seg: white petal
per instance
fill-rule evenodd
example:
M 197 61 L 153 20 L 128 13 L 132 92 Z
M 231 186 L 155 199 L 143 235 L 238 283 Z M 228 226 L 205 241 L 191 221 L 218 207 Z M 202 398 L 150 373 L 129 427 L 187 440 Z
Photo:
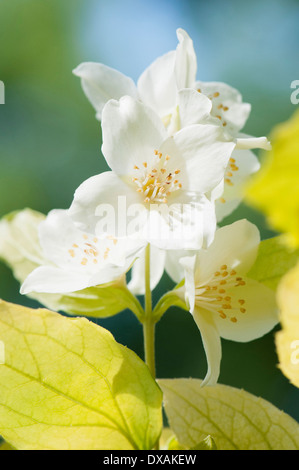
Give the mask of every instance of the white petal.
M 176 51 L 176 56 L 175 69 L 177 85 L 178 89 L 187 88 L 193 88 L 195 83 L 197 68 L 197 61 L 193 45 L 193 41 L 189 36 L 183 29 L 179 28 L 177 31 L 177 35 L 179 42 Z
M 216 201 L 223 195 L 224 189 L 224 178 L 223 178 L 218 185 L 214 188 L 212 190 L 208 195 L 208 196 L 211 201 Z
M 101 269 L 91 277 L 88 281 L 88 287 L 100 285 L 110 283 L 119 279 L 129 270 L 134 260 L 133 257 L 130 257 L 124 266 L 107 265 L 105 268 Z
M 236 149 L 240 149 L 244 150 L 249 149 L 258 149 L 271 150 L 271 144 L 267 138 L 265 137 L 254 137 L 248 136 L 246 137 L 240 137 L 236 138 Z
M 165 265 L 165 269 L 170 278 L 177 284 L 183 280 L 185 276 L 185 271 L 183 266 L 180 260 L 185 257 L 192 256 L 193 252 L 184 250 L 169 250 L 166 252 Z
M 91 178 L 83 183 L 77 190 L 72 204 L 69 213 L 80 229 L 100 236 L 103 232 L 103 222 L 110 221 L 110 229 L 105 232 L 119 238 L 128 236 L 141 242 L 146 240 L 161 249 L 199 249 L 203 244 L 209 244 L 213 238 L 216 226 L 215 207 L 204 195 L 197 196 L 193 193 L 189 194 L 182 191 L 181 195 L 173 198 L 173 203 L 167 204 L 152 204 L 147 207 L 143 204 L 141 195 L 125 183 L 112 172 L 106 172 Z M 106 215 L 111 213 L 109 220 Z
M 175 51 L 171 51 L 155 60 L 143 73 L 138 80 L 137 86 L 140 98 L 142 102 L 151 107 L 158 113 L 161 118 L 173 112 L 173 110 L 176 104 L 176 94 L 177 90 L 174 71 L 176 54 Z
M 89 286 L 89 278 L 83 273 L 73 272 L 69 270 L 63 270 L 55 267 L 47 266 L 42 266 L 34 270 L 25 280 L 21 288 L 21 294 L 27 294 L 32 292 L 47 293 L 68 293 L 83 289 Z
M 217 230 L 213 242 L 206 251 L 202 250 L 198 252 L 197 263 L 198 275 L 201 281 L 208 280 L 221 266 L 226 264 L 231 269 L 238 269 L 238 273 L 242 274 L 246 274 L 254 263 L 256 258 L 260 240 L 259 231 L 255 225 L 244 219 L 236 222 L 230 225 L 225 226 Z
M 211 99 L 213 105 L 211 114 L 218 117 L 220 122 L 224 125 L 227 132 L 233 136 L 237 134 L 239 130 L 243 128 L 249 116 L 251 108 L 250 104 L 242 102 L 242 97 L 238 90 L 235 89 L 224 83 L 218 82 L 196 82 L 196 89 L 200 91 Z
M 220 371 L 220 366 L 222 354 L 220 337 L 216 327 L 211 316 L 204 311 L 200 309 L 196 308 L 193 314 L 194 319 L 200 331 L 206 355 L 208 367 L 207 373 L 204 380 L 201 384 L 201 386 L 209 385 L 211 386 L 216 385 L 219 377 Z
M 34 292 L 57 293 L 73 292 L 88 287 L 111 282 L 121 277 L 131 266 L 140 247 L 136 242 L 131 242 L 124 239 L 119 240 L 109 237 L 100 238 L 79 230 L 70 218 L 66 210 L 52 210 L 44 221 L 39 224 L 39 237 L 45 258 L 48 263 L 53 262 L 52 266 L 44 266 L 33 271 L 25 281 L 22 289 L 22 293 Z
M 199 124 L 186 127 L 167 139 L 160 147 L 161 152 L 169 154 L 172 159 L 177 162 L 178 168 L 182 169 L 180 179 L 183 185 L 183 189 L 200 193 L 205 193 L 209 191 L 219 184 L 223 177 L 230 157 L 236 145 L 232 142 L 226 142 L 221 128 L 217 126 Z
M 198 212 L 190 216 L 193 224 L 190 228 L 190 233 L 196 234 L 197 233 L 201 233 L 200 241 L 202 242 L 200 247 L 196 249 L 196 239 L 191 249 L 186 248 L 182 249 L 183 243 L 174 250 L 168 250 L 166 254 L 165 264 L 165 268 L 168 274 L 174 282 L 179 283 L 182 279 L 188 275 L 189 279 L 193 279 L 193 286 L 194 284 L 194 274 L 193 269 L 187 274 L 185 271 L 187 265 L 181 260 L 187 257 L 194 257 L 194 256 L 199 248 L 207 248 L 213 241 L 216 229 L 216 221 L 213 203 L 210 203 L 207 198 L 203 197 L 201 200 L 201 206 L 198 201 Z M 184 223 L 185 227 L 188 222 L 187 216 Z M 192 239 L 191 235 L 188 239 Z M 195 289 L 191 289 L 192 293 Z M 188 296 L 191 296 L 190 291 Z
M 228 216 L 236 210 L 241 202 L 242 202 L 242 198 L 236 196 L 235 198 L 231 199 L 225 199 L 223 195 L 224 204 L 219 200 L 215 202 L 215 203 L 217 222 L 220 223 L 224 218 Z
M 78 270 L 80 273 L 83 269 L 90 277 L 98 273 L 102 268 L 106 268 L 108 264 L 124 267 L 128 256 L 133 255 L 140 247 L 136 241 L 127 240 L 125 237 L 118 239 L 114 238 L 111 233 L 103 233 L 101 237 L 96 237 L 92 234 L 80 230 L 69 216 L 68 210 L 52 210 L 47 217 L 39 226 L 39 239 L 44 255 L 47 260 L 64 269 Z
M 50 212 L 45 220 L 39 225 L 38 232 L 40 245 L 47 260 L 57 265 L 65 264 L 68 257 L 68 249 L 71 249 L 73 244 L 77 241 L 77 230 L 72 220 L 68 215 L 67 210 L 59 210 L 55 209 Z
M 196 254 L 192 254 L 192 255 L 181 258 L 180 257 L 179 264 L 182 266 L 184 270 L 185 286 L 184 284 L 185 290 L 185 296 L 187 304 L 189 305 L 189 309 L 192 314 L 194 314 L 195 304 L 195 278 L 194 273 L 195 275 L 196 258 Z
M 76 190 L 72 204 L 69 210 L 70 217 L 77 223 L 79 228 L 93 234 L 98 233 L 97 226 L 99 226 L 104 219 L 109 223 L 110 231 L 107 227 L 107 233 L 116 236 L 121 237 L 125 235 L 122 230 L 119 223 L 124 223 L 124 230 L 126 226 L 126 212 L 128 207 L 138 202 L 138 193 L 135 192 L 112 171 L 108 171 L 92 177 L 81 184 Z M 118 219 L 118 214 L 121 214 L 121 220 Z
M 12 267 L 15 275 L 19 280 L 23 280 L 30 270 L 37 266 L 46 262 L 43 257 L 42 251 L 38 241 L 38 226 L 46 217 L 42 214 L 29 209 L 24 210 L 10 214 L 4 217 L 0 221 L 0 257 Z
M 237 295 L 238 299 L 246 300 L 242 307 L 247 311 L 243 314 L 239 309 L 235 311 L 225 310 L 228 315 L 226 319 L 221 318 L 214 314 L 214 321 L 222 338 L 240 342 L 245 342 L 253 340 L 262 336 L 271 331 L 278 322 L 278 311 L 275 298 L 275 292 L 262 284 L 245 277 L 246 285 L 230 289 L 226 289 L 226 295 L 233 297 Z M 228 316 L 233 316 L 238 321 L 231 322 Z
M 131 279 L 128 285 L 129 290 L 136 295 L 145 295 L 145 252 L 143 251 L 136 260 L 133 265 L 131 273 Z M 160 280 L 163 274 L 165 265 L 165 258 L 166 252 L 163 250 L 161 250 L 152 245 L 150 248 L 150 285 L 152 291 L 156 287 Z
M 232 161 L 229 162 L 223 183 L 223 190 L 222 194 L 218 194 L 214 193 L 214 197 L 218 199 L 216 202 L 216 207 L 217 221 L 219 222 L 237 208 L 243 197 L 244 188 L 251 175 L 259 170 L 260 166 L 259 160 L 257 158 L 254 153 L 249 150 L 235 150 L 232 154 Z
M 128 96 L 116 101 L 112 100 L 108 102 L 103 111 L 102 121 L 103 141 L 102 151 L 111 169 L 120 176 L 127 175 L 131 175 L 134 171 L 134 166 L 142 167 L 143 162 L 153 161 L 155 148 L 157 150 L 166 136 L 166 132 L 161 120 L 155 112 L 150 108 Z
M 116 70 L 99 63 L 87 62 L 79 65 L 72 73 L 81 78 L 82 87 L 87 97 L 95 109 L 97 119 L 101 120 L 103 107 L 109 99 L 119 99 L 125 95 L 129 95 L 137 99 L 138 96 L 137 89 L 132 79 L 124 75 Z
M 152 244 L 164 250 L 193 250 L 198 249 L 209 244 L 214 236 L 216 225 L 216 221 L 214 204 L 209 201 L 204 195 L 195 197 L 193 194 L 182 192 L 180 196 L 175 199 L 173 203 L 169 204 L 151 205 L 147 219 L 144 223 L 144 227 L 143 236 Z
M 183 128 L 193 124 L 199 124 L 204 121 L 208 121 L 212 106 L 212 102 L 204 94 L 200 93 L 193 89 L 189 88 L 180 90 L 178 94 L 178 102 L 180 123 L 180 127 Z

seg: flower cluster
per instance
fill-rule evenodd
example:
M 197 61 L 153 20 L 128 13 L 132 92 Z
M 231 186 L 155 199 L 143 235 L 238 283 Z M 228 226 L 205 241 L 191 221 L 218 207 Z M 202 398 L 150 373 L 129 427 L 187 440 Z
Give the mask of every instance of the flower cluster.
M 154 61 L 141 75 L 136 86 L 130 78 L 102 64 L 94 63 L 83 63 L 73 71 L 80 78 L 84 92 L 96 111 L 96 118 L 101 121 L 103 142 L 102 151 L 110 170 L 91 177 L 80 185 L 68 210 L 54 210 L 36 226 L 34 236 L 38 244 L 39 260 L 22 274 L 22 293 L 66 294 L 97 286 L 107 286 L 117 282 L 126 283 L 126 273 L 131 269 L 131 279 L 127 287 L 134 295 L 145 295 L 147 281 L 153 290 L 165 270 L 179 286 L 172 292 L 186 304 L 201 332 L 208 363 L 208 370 L 204 383 L 211 385 L 217 382 L 220 368 L 221 352 L 220 337 L 237 341 L 249 341 L 270 331 L 277 322 L 274 294 L 271 290 L 246 276 L 255 260 L 260 240 L 257 228 L 245 219 L 218 229 L 216 224 L 236 209 L 242 199 L 242 189 L 249 176 L 259 170 L 259 162 L 252 150 L 256 148 L 270 149 L 270 144 L 266 137 L 255 138 L 241 133 L 250 112 L 250 105 L 243 102 L 240 92 L 226 84 L 217 82 L 201 82 L 196 79 L 197 63 L 192 40 L 184 30 L 177 29 L 178 47 Z M 9 231 L 9 221 L 0 222 L 0 237 L 2 241 L 15 236 Z M 150 280 L 145 277 L 146 254 L 150 245 Z M 34 247 L 28 248 L 26 257 L 31 258 Z M 0 255 L 4 256 L 0 241 Z

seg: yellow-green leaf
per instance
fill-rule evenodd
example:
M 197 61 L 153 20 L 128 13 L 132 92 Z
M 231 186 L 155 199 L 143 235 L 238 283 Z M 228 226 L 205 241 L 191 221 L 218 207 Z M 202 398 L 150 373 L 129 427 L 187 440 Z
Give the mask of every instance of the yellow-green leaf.
M 247 275 L 247 276 L 264 284 L 275 291 L 280 280 L 291 268 L 295 266 L 299 256 L 298 250 L 292 249 L 285 245 L 283 236 L 278 236 L 262 241 L 259 246 L 258 255 L 255 263 Z
M 266 215 L 269 223 L 273 228 L 281 232 L 285 232 L 288 236 L 289 244 L 299 246 L 299 166 L 299 111 L 296 111 L 290 120 L 276 127 L 271 137 L 272 147 L 272 151 L 268 153 L 264 156 L 262 168 L 253 179 L 252 183 L 248 189 L 246 198 L 247 202 L 259 209 Z
M 45 215 L 30 209 L 23 209 L 25 210 L 12 212 L 4 217 L 0 220 L 0 259 L 4 262 L 11 268 L 16 279 L 22 284 L 28 275 L 37 267 L 50 264 L 44 257 L 38 238 L 38 227 L 41 222 L 45 220 Z M 107 317 L 112 316 L 127 308 L 131 309 L 138 317 L 142 317 L 142 309 L 136 298 L 127 289 L 124 280 L 112 284 L 89 288 L 65 295 L 59 294 L 29 293 L 28 296 L 38 301 L 49 309 L 56 311 L 63 311 L 69 314 L 76 315 L 82 315 L 90 317 Z
M 82 315 L 94 318 L 103 318 L 115 315 L 126 309 L 130 309 L 140 320 L 143 315 L 143 310 L 137 298 L 130 292 L 123 279 L 118 282 L 116 281 L 112 283 L 86 289 L 65 295 L 61 295 L 57 302 L 57 306 L 55 310 L 60 310 L 73 315 Z
M 218 450 L 258 450 L 269 449 L 278 450 L 299 449 L 299 425 L 290 417 L 265 400 L 254 396 L 242 390 L 227 386 L 221 385 L 201 387 L 201 381 L 196 379 L 158 380 L 164 394 L 164 403 L 167 416 L 171 427 L 181 444 L 189 448 L 194 448 L 207 434 L 213 436 Z
M 0 433 L 4 439 L 18 449 L 151 449 L 159 437 L 162 425 L 161 410 L 161 391 L 151 376 L 147 367 L 132 351 L 117 343 L 108 331 L 83 318 L 67 318 L 44 309 L 34 310 L 0 301 L 0 338 L 5 344 L 5 364 L 0 365 Z
M 179 287 L 184 283 L 184 279 L 181 283 L 172 290 L 163 295 L 157 303 L 153 311 L 153 317 L 157 323 L 159 321 L 166 311 L 171 307 L 176 306 L 188 311 L 188 308 L 184 299 L 184 295 Z
M 276 344 L 279 360 L 279 366 L 282 371 L 295 386 L 299 387 L 299 262 L 296 267 L 289 272 L 282 280 L 279 286 L 277 294 L 278 303 L 280 308 L 280 317 L 282 326 L 282 330 L 276 334 Z

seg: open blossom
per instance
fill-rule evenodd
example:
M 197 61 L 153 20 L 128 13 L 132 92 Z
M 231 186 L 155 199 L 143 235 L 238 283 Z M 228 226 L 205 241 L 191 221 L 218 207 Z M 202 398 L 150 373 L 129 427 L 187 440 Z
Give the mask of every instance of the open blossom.
M 209 115 L 220 121 L 226 131 L 233 135 L 243 128 L 250 112 L 250 104 L 242 102 L 242 98 L 239 92 L 225 83 L 213 82 L 201 82 L 196 80 L 197 68 L 197 60 L 192 41 L 184 29 L 178 28 L 177 35 L 179 42 L 176 50 L 168 52 L 154 61 L 141 75 L 136 86 L 132 80 L 118 71 L 99 63 L 88 62 L 81 64 L 74 70 L 74 74 L 81 78 L 82 87 L 87 97 L 95 108 L 97 118 L 101 119 L 104 106 L 109 99 L 119 99 L 125 95 L 129 95 L 153 108 L 163 121 L 166 127 L 173 126 L 172 121 L 176 121 L 177 113 L 177 106 L 181 108 L 181 112 L 184 116 L 184 109 L 188 109 L 188 114 L 192 113 L 195 120 L 198 106 L 204 109 L 197 118 L 203 119 Z M 197 91 L 198 99 L 196 104 L 192 103 L 194 97 L 186 92 L 178 95 L 179 90 L 190 89 Z
M 249 116 L 251 108 L 249 103 L 243 103 L 241 94 L 237 90 L 222 82 L 201 82 L 196 79 L 197 71 L 197 60 L 192 41 L 187 32 L 179 28 L 176 33 L 179 41 L 176 50 L 168 52 L 154 61 L 141 75 L 136 86 L 132 79 L 118 71 L 100 63 L 88 62 L 80 64 L 74 71 L 75 75 L 81 78 L 82 87 L 87 97 L 96 110 L 96 116 L 100 121 L 105 104 L 111 99 L 119 100 L 124 95 L 130 96 L 153 108 L 162 120 L 166 128 L 170 128 L 174 132 L 185 126 L 209 119 L 211 122 L 216 121 L 224 128 L 228 135 L 236 137 L 245 124 Z M 243 148 L 269 148 L 269 143 L 266 137 L 256 138 L 248 138 L 248 136 L 239 136 L 236 144 Z
M 81 64 L 74 70 L 74 74 L 81 78 L 82 87 L 86 95 L 96 110 L 96 118 L 102 119 L 103 108 L 109 99 L 119 99 L 126 94 L 141 101 L 155 110 L 162 120 L 169 135 L 173 134 L 183 128 L 194 124 L 213 123 L 223 127 L 228 139 L 233 139 L 237 145 L 232 157 L 233 166 L 228 165 L 225 177 L 216 190 L 211 195 L 211 200 L 216 202 L 217 221 L 220 221 L 238 206 L 242 198 L 242 187 L 250 175 L 256 172 L 260 166 L 256 156 L 249 150 L 256 148 L 270 149 L 270 144 L 266 137 L 255 138 L 240 133 L 246 122 L 250 113 L 250 104 L 243 102 L 241 94 L 234 88 L 222 82 L 204 82 L 196 80 L 197 68 L 197 60 L 192 41 L 187 32 L 181 28 L 177 30 L 178 44 L 176 50 L 169 52 L 155 60 L 141 75 L 136 86 L 132 80 L 121 73 L 102 64 L 90 62 Z
M 213 190 L 222 180 L 231 154 L 235 146 L 233 142 L 226 140 L 220 127 L 213 125 L 191 125 L 169 137 L 160 119 L 153 110 L 131 97 L 125 96 L 118 101 L 110 100 L 103 110 L 102 122 L 103 140 L 102 152 L 112 171 L 102 173 L 87 180 L 77 189 L 69 214 L 81 227 L 95 234 L 101 233 L 99 226 L 99 215 L 102 206 L 113 207 L 117 221 L 126 214 L 118 214 L 119 198 L 125 197 L 127 205 L 130 209 L 137 207 L 134 228 L 128 235 L 138 236 L 160 248 L 169 249 L 199 249 L 205 241 L 208 245 L 213 238 L 216 224 L 214 204 L 204 195 Z
M 190 256 L 181 258 L 180 263 L 184 271 L 183 276 L 176 262 L 168 263 L 168 271 L 177 281 L 185 276 L 185 286 L 175 291 L 186 297 L 192 314 L 201 334 L 208 362 L 208 369 L 203 385 L 216 385 L 220 370 L 221 354 L 221 342 L 220 337 L 239 342 L 246 342 L 261 337 L 272 329 L 278 322 L 277 309 L 275 299 L 275 292 L 264 285 L 246 276 L 255 261 L 260 240 L 259 233 L 254 225 L 245 220 L 241 220 L 221 228 L 217 231 L 213 242 L 207 250 L 201 250 Z
M 197 81 L 197 60 L 192 41 L 187 32 L 179 28 L 176 33 L 179 41 L 177 48 L 154 61 L 143 73 L 138 80 L 138 93 L 141 100 L 156 110 L 166 124 L 173 130 L 177 124 L 177 112 L 180 116 L 186 113 L 196 119 L 196 106 L 193 101 L 196 93 L 191 94 L 191 90 L 196 91 L 198 96 L 197 101 L 201 100 L 203 106 L 203 97 L 208 98 L 210 103 L 210 117 L 218 121 L 229 135 L 236 137 L 238 133 L 244 126 L 251 110 L 249 103 L 243 103 L 241 94 L 235 89 L 224 83 L 218 82 L 205 82 Z M 192 89 L 187 91 L 179 96 L 178 92 L 185 89 Z
M 38 237 L 38 228 L 45 218 L 43 214 L 29 209 L 25 209 L 21 211 L 16 211 L 4 217 L 0 220 L 0 257 L 12 270 L 15 278 L 22 284 L 28 275 L 35 269 L 40 266 L 49 264 L 50 262 L 46 260 L 42 252 Z M 61 310 L 61 295 L 51 294 L 44 294 L 31 292 L 30 297 L 38 301 L 47 307 L 54 310 Z
M 66 293 L 78 291 L 90 287 L 109 283 L 121 278 L 130 268 L 142 246 L 124 239 L 120 240 L 108 236 L 101 239 L 80 230 L 75 226 L 65 210 L 53 210 L 48 215 L 46 219 L 38 225 L 39 241 L 43 253 L 43 257 L 48 263 L 33 270 L 25 280 L 21 288 L 21 293 L 26 294 L 31 292 L 54 293 Z

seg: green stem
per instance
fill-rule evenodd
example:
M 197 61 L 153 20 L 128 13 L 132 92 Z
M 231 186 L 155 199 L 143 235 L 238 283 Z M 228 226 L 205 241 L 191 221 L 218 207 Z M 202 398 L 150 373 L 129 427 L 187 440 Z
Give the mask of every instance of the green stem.
M 150 283 L 150 244 L 148 244 L 146 248 L 145 255 L 145 315 L 143 323 L 144 345 L 145 357 L 145 361 L 154 379 L 156 375 L 155 370 L 155 322 L 152 315 L 152 299 Z
M 145 357 L 145 361 L 153 377 L 154 379 L 156 375 L 155 366 L 155 324 L 153 321 L 145 320 L 143 324 L 144 343 Z
M 150 282 L 150 245 L 149 243 L 146 247 L 145 252 L 145 313 L 146 317 L 150 317 L 152 312 L 152 300 Z
M 145 356 L 145 361 L 154 379 L 156 378 L 155 355 L 155 321 L 153 317 L 152 304 L 152 298 L 150 282 L 150 244 L 148 244 L 146 248 L 145 255 L 145 315 L 143 323 L 144 346 Z M 159 450 L 159 442 L 158 441 L 152 450 Z

